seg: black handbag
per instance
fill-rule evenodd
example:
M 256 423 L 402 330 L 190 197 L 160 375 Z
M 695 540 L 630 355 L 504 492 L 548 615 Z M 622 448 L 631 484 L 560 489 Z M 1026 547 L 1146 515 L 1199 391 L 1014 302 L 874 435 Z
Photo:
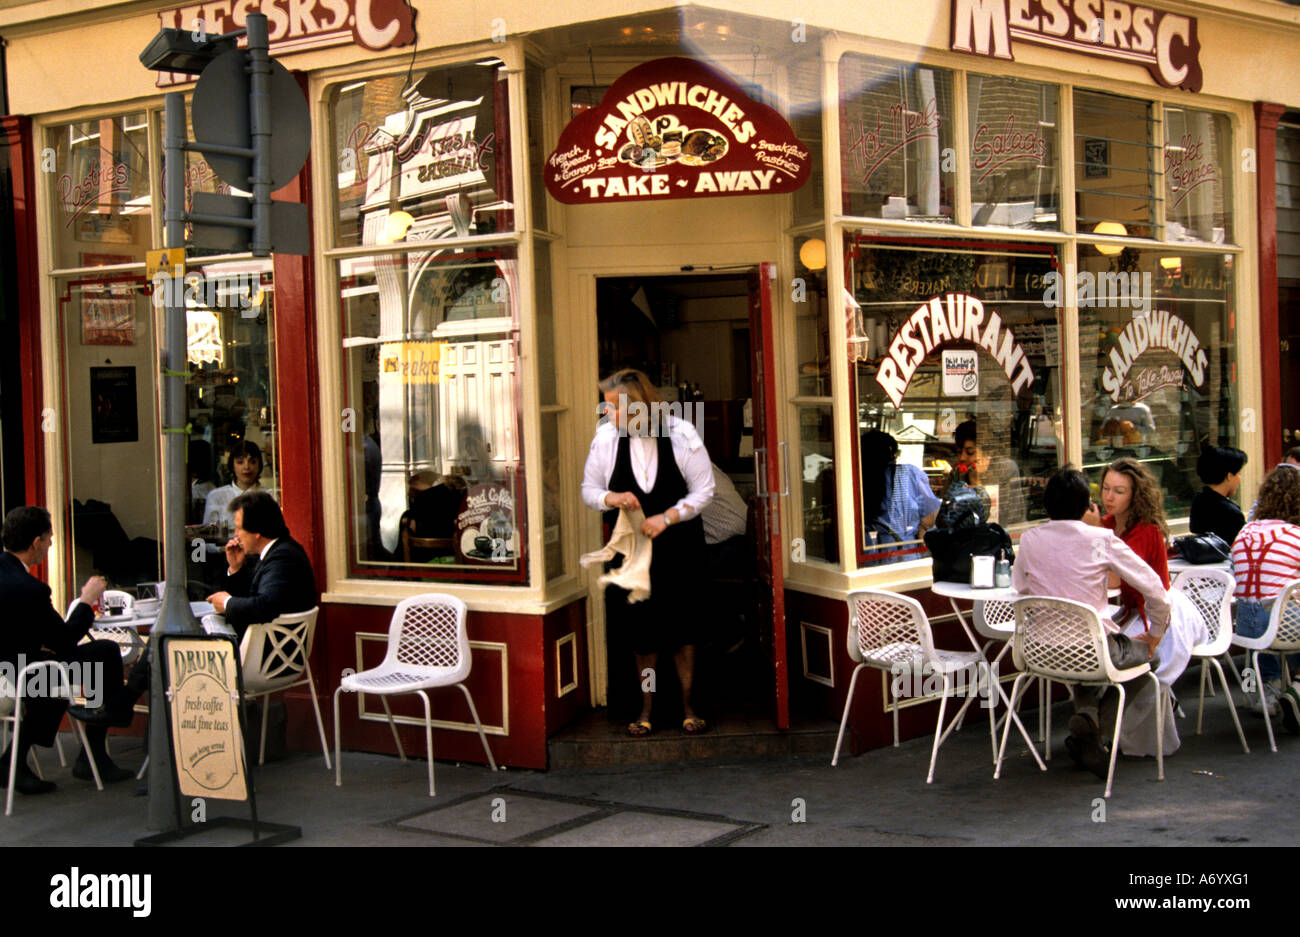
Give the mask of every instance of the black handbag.
M 949 487 L 937 512 L 936 528 L 954 529 L 975 528 L 988 522 L 989 507 L 985 500 L 986 495 L 981 489 L 975 488 L 960 480 L 955 480 Z
M 1198 565 L 1222 563 L 1231 559 L 1231 547 L 1223 539 L 1213 532 L 1198 534 L 1191 534 L 1175 539 L 1173 546 L 1187 563 Z
M 954 529 L 932 529 L 925 534 L 925 543 L 933 558 L 933 577 L 935 581 L 955 582 L 969 584 L 971 572 L 971 556 L 1006 557 L 1010 562 L 1014 557 L 1011 536 L 999 525 L 994 523 Z

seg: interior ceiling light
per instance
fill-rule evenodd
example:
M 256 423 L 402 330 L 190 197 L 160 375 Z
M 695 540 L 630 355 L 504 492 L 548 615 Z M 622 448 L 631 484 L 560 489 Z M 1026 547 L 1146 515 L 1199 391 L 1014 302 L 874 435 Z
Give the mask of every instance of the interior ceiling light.
M 824 241 L 818 238 L 810 238 L 802 244 L 799 250 L 799 259 L 805 268 L 811 271 L 816 271 L 824 269 L 826 264 L 826 246 Z
M 1095 234 L 1120 237 L 1128 235 L 1126 227 L 1122 223 L 1110 221 L 1104 221 L 1098 223 L 1093 230 Z M 1106 256 L 1118 255 L 1124 248 L 1117 245 L 1095 245 L 1098 252 Z

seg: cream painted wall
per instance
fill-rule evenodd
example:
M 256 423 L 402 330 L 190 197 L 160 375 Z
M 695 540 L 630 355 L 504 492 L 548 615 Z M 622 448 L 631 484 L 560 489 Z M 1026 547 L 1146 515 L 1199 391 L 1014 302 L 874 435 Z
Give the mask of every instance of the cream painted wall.
M 92 104 L 125 101 L 159 94 L 153 75 L 140 67 L 137 57 L 159 28 L 158 12 L 179 4 L 46 0 L 0 10 L 0 35 L 5 36 L 11 111 L 22 115 L 55 112 Z M 1164 0 L 1154 5 L 1198 17 L 1206 95 L 1245 100 L 1265 99 L 1300 108 L 1300 70 L 1294 67 L 1300 40 L 1300 9 L 1267 0 Z M 900 17 L 895 0 L 835 0 L 793 11 L 787 0 L 712 0 L 691 9 L 703 18 L 711 8 L 766 19 L 772 35 L 795 34 L 794 14 L 807 18 L 807 28 L 839 31 L 847 37 L 869 35 L 896 46 L 892 53 L 906 57 L 920 49 L 947 50 L 952 0 L 918 0 Z M 487 41 L 502 28 L 508 38 L 564 25 L 664 9 L 664 0 L 605 0 L 597 14 L 586 0 L 445 3 L 440 0 L 414 0 L 420 50 Z M 1018 66 L 1056 68 L 1076 82 L 1095 76 L 1155 87 L 1145 68 L 1018 44 L 1012 46 Z M 377 63 L 385 57 L 349 46 L 282 57 L 292 69 L 311 70 L 356 62 L 359 55 Z M 409 59 L 410 49 L 395 51 L 390 59 Z

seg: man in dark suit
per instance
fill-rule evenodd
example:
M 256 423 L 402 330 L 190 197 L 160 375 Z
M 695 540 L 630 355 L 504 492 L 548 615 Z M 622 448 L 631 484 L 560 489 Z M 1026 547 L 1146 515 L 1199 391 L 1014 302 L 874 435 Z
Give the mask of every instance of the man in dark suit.
M 310 561 L 304 549 L 290 537 L 279 506 L 269 494 L 260 490 L 252 490 L 235 497 L 230 506 L 235 522 L 234 535 L 224 547 L 229 567 L 223 584 L 226 588 L 207 598 L 241 639 L 248 625 L 270 621 L 283 614 L 308 611 L 317 604 L 318 594 Z
M 107 586 L 103 576 L 89 577 L 65 621 L 53 607 L 50 587 L 30 573 L 28 567 L 44 562 L 54 537 L 49 513 L 42 508 L 23 506 L 11 510 L 4 520 L 2 538 L 5 551 L 0 556 L 0 608 L 4 609 L 5 624 L 0 629 L 0 659 L 7 667 L 16 691 L 17 675 L 22 666 L 36 661 L 55 660 L 76 666 L 71 679 L 80 681 L 88 697 L 121 695 L 122 671 L 119 645 L 105 639 L 79 644 L 94 623 L 93 607 Z M 20 737 L 14 740 L 19 755 L 15 786 L 23 794 L 39 794 L 55 790 L 55 783 L 37 778 L 26 763 L 31 745 L 52 746 L 68 703 L 52 693 L 61 690 L 47 672 L 29 683 Z M 111 763 L 105 748 L 106 727 L 96 726 L 87 728 L 87 743 L 95 756 L 103 781 L 121 781 L 134 774 Z M 73 768 L 74 778 L 93 779 L 87 755 L 83 750 Z M 7 766 L 12 752 L 7 749 L 0 758 Z
M 279 506 L 271 495 L 259 488 L 239 495 L 229 503 L 235 525 L 233 538 L 224 546 L 229 567 L 223 579 L 224 590 L 210 595 L 208 600 L 234 630 L 241 641 L 249 625 L 271 621 L 283 614 L 307 611 L 316 606 L 319 598 L 310 561 L 304 549 L 290 537 Z M 149 653 L 145 652 L 131 671 L 124 694 L 100 709 L 73 708 L 73 715 L 90 725 L 117 726 L 129 724 L 131 708 L 139 697 L 148 690 L 150 675 Z

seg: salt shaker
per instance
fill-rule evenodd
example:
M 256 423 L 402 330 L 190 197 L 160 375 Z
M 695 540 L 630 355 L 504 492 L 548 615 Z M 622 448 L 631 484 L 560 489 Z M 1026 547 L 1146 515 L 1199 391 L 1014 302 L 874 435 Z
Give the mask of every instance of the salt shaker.
M 1011 585 L 1011 565 L 1004 552 L 1000 552 L 995 567 L 995 585 L 999 588 L 1009 588 Z

